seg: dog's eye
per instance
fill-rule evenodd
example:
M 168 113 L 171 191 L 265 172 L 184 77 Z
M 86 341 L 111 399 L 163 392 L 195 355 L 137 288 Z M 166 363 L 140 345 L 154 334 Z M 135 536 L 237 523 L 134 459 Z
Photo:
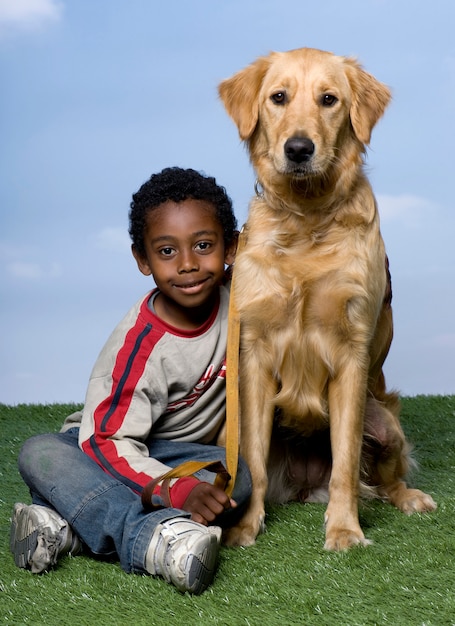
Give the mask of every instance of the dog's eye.
M 332 107 L 338 100 L 335 95 L 329 94 L 324 94 L 321 99 L 321 102 L 323 106 Z
M 281 91 L 277 92 L 271 96 L 271 100 L 276 104 L 281 105 L 285 103 L 286 101 L 286 94 L 284 91 Z

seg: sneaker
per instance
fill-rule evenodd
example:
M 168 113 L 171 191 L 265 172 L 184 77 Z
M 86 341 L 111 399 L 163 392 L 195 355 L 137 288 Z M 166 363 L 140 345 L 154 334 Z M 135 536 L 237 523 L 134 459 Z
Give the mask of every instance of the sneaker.
M 162 576 L 166 581 L 175 585 L 179 591 L 184 592 L 188 591 L 196 595 L 202 593 L 212 581 L 215 573 L 216 565 L 222 533 L 221 528 L 214 526 L 207 527 L 186 518 L 177 517 L 161 523 L 156 528 L 149 545 L 146 557 L 146 569 L 152 575 Z
M 52 509 L 37 505 L 27 505 L 20 503 L 15 503 L 11 521 L 10 540 L 10 549 L 13 554 L 15 563 L 19 568 L 30 569 L 32 573 L 40 573 L 46 571 L 56 564 L 58 558 L 66 554 L 76 555 L 81 549 L 80 541 L 72 531 L 68 523 Z

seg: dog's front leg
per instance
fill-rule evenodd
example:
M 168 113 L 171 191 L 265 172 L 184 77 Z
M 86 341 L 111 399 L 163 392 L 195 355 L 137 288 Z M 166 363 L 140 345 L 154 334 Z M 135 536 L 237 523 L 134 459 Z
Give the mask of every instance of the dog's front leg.
M 366 381 L 364 375 L 354 363 L 329 383 L 329 404 L 331 443 L 333 460 L 331 477 L 329 485 L 329 503 L 325 514 L 326 532 L 325 548 L 329 550 L 344 550 L 358 544 L 366 545 L 371 542 L 366 540 L 360 526 L 358 516 L 358 506 L 360 475 L 360 460 L 362 440 L 364 408 L 366 399 Z
M 250 352 L 241 352 L 240 361 L 240 450 L 249 467 L 252 478 L 252 493 L 250 503 L 248 508 L 238 525 L 228 530 L 225 534 L 224 540 L 227 546 L 244 546 L 253 545 L 259 532 L 264 530 L 265 509 L 264 504 L 268 484 L 267 473 L 267 464 L 272 433 L 274 408 L 273 401 L 276 385 L 272 376 L 264 371 L 264 363 L 260 355 L 260 349 L 256 353 L 254 347 Z

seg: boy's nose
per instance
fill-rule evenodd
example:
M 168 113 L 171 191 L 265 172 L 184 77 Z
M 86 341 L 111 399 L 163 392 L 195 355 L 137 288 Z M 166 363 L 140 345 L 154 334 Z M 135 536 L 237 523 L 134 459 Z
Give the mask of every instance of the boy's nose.
M 181 254 L 179 268 L 178 272 L 183 273 L 188 272 L 195 271 L 199 269 L 199 265 L 197 256 L 191 251 L 186 251 Z

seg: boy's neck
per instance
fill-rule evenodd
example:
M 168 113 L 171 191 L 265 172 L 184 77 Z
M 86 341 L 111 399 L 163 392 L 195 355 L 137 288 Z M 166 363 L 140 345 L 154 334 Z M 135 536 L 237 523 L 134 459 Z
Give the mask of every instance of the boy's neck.
M 174 302 L 165 297 L 162 292 L 158 292 L 153 302 L 155 314 L 166 323 L 176 328 L 187 331 L 195 330 L 203 325 L 211 317 L 217 301 L 218 294 L 214 294 L 212 301 L 206 303 L 201 307 L 187 308 L 181 307 Z

